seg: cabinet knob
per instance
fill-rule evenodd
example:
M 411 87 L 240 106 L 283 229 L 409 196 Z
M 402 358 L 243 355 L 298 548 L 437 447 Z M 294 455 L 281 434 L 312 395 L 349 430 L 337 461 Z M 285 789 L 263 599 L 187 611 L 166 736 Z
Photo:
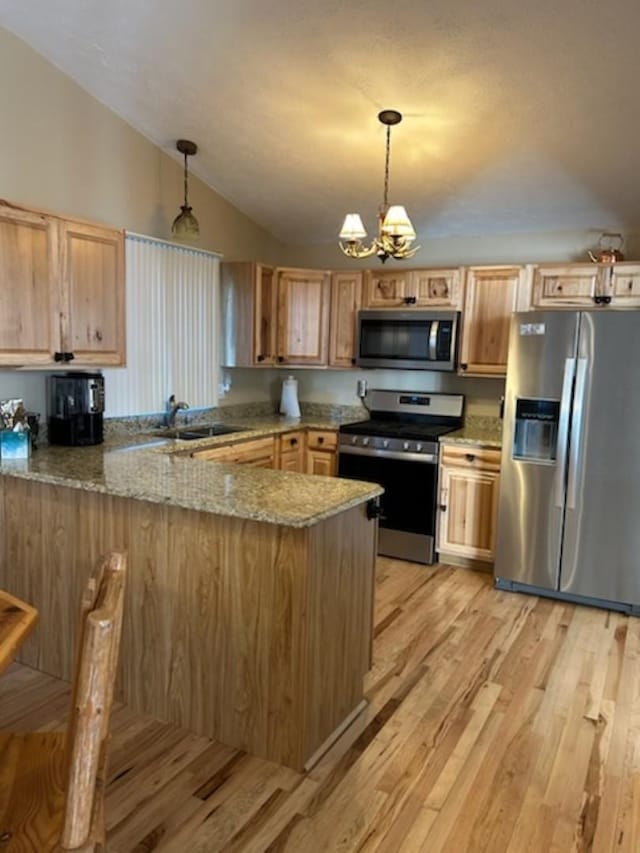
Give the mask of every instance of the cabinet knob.
M 466 363 L 460 363 L 460 365 L 459 365 L 461 370 L 466 371 L 468 368 L 468 364 Z
M 406 304 L 411 305 L 416 304 L 417 300 L 415 296 L 409 296 L 404 298 L 405 305 Z
M 283 363 L 285 360 L 286 359 L 282 356 L 278 356 L 277 359 L 277 360 L 279 363 Z
M 74 353 L 70 352 L 65 352 L 64 355 L 64 361 L 67 362 L 72 361 L 75 357 Z
M 260 354 L 256 356 L 256 360 L 259 362 L 261 362 L 265 360 L 265 356 L 262 354 Z
M 351 364 L 355 366 L 356 364 L 356 359 L 357 358 L 353 357 L 351 359 Z
M 440 503 L 439 508 L 441 512 L 445 512 L 447 509 L 447 505 L 445 504 L 441 504 Z
M 298 444 L 298 440 L 295 438 L 291 438 L 290 441 L 291 446 L 295 446 Z
M 62 352 L 55 352 L 53 357 L 55 362 L 61 362 L 65 360 L 65 354 Z
M 320 445 L 324 443 L 324 438 L 323 436 L 319 436 L 317 440 L 318 440 L 318 444 L 320 444 Z
M 472 462 L 475 461 L 476 457 L 476 455 L 471 453 L 467 453 L 466 452 L 465 457 L 468 462 Z

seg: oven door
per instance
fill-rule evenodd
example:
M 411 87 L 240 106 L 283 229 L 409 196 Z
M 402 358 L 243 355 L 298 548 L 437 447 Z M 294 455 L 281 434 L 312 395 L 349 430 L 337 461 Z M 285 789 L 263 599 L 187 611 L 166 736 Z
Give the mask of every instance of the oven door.
M 380 499 L 381 507 L 378 554 L 429 564 L 434 561 L 434 543 L 436 510 L 437 464 L 433 462 L 425 462 L 350 453 L 348 447 L 340 448 L 338 474 L 342 477 L 377 483 L 386 490 Z

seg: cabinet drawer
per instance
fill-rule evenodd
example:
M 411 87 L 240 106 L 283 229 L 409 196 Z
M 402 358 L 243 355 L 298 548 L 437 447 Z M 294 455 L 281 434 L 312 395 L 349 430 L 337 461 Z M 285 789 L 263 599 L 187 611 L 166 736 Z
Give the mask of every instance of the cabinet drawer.
M 267 467 L 272 467 L 274 459 L 274 437 L 268 437 L 229 445 L 196 451 L 192 454 L 193 458 L 202 459 L 212 461 L 242 463 Z
M 467 445 L 443 445 L 441 455 L 440 464 L 476 470 L 499 472 L 500 468 L 501 450 Z
M 335 450 L 337 446 L 337 432 L 330 430 L 309 430 L 307 435 L 308 449 L 325 450 Z
M 302 448 L 304 444 L 304 433 L 303 429 L 298 431 L 290 432 L 279 436 L 279 444 L 280 452 L 285 453 Z

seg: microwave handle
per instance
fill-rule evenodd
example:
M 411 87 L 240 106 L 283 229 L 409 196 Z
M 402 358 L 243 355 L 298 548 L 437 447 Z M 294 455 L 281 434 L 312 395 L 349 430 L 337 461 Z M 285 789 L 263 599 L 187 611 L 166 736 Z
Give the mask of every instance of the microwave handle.
M 428 345 L 429 356 L 429 360 L 434 361 L 437 359 L 437 345 L 440 320 L 433 320 L 431 323 Z

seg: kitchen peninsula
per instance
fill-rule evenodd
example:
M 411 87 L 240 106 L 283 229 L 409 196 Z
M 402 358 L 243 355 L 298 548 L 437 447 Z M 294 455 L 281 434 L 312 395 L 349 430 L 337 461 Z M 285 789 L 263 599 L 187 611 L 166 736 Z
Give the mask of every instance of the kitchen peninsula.
M 368 518 L 367 503 L 382 491 L 373 484 L 205 461 L 184 456 L 185 442 L 152 441 L 148 438 L 130 438 L 123 447 L 47 448 L 36 451 L 29 460 L 6 460 L 0 463 L 1 531 L 0 586 L 38 607 L 41 621 L 19 656 L 23 663 L 64 679 L 71 678 L 79 596 L 94 560 L 105 550 L 126 549 L 129 555 L 129 573 L 117 694 L 129 707 L 299 770 L 308 765 L 363 707 L 363 677 L 370 665 L 376 524 Z

